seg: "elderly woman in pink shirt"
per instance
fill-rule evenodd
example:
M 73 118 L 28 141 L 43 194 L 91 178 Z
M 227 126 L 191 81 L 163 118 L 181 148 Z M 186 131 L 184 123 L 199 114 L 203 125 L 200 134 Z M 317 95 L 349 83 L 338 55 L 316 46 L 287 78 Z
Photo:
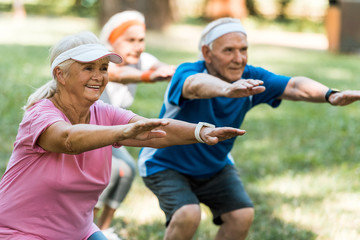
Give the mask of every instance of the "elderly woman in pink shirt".
M 130 111 L 106 104 L 99 99 L 108 81 L 107 69 L 109 62 L 118 63 L 122 61 L 120 56 L 107 50 L 92 33 L 86 32 L 66 37 L 55 46 L 51 53 L 51 71 L 53 79 L 34 92 L 29 98 L 23 119 L 20 124 L 13 151 L 5 173 L 0 181 L 0 239 L 89 239 L 93 240 L 106 239 L 93 222 L 93 209 L 101 193 L 109 181 L 111 169 L 111 146 L 146 146 L 158 148 L 173 145 L 197 143 L 199 139 L 210 145 L 245 133 L 245 131 L 228 127 L 214 128 L 193 124 L 168 119 L 146 119 Z

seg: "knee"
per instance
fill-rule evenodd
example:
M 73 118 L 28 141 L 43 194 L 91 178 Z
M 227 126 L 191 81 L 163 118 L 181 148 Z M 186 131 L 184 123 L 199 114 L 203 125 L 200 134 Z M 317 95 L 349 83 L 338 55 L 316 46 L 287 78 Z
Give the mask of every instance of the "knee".
M 200 223 L 201 217 L 201 212 L 199 204 L 191 204 L 183 206 L 177 210 L 173 215 L 168 226 L 167 227 L 164 239 L 192 239 Z
M 176 211 L 172 217 L 171 222 L 171 224 L 181 225 L 184 226 L 198 226 L 201 220 L 201 210 L 199 205 L 197 204 L 189 204 L 191 205 L 186 205 L 180 208 Z
M 120 164 L 119 165 L 119 170 L 121 178 L 125 179 L 129 179 L 129 181 L 131 181 L 135 178 L 136 172 L 135 168 L 132 164 L 132 163 L 125 162 L 121 160 Z
M 243 208 L 245 209 L 241 209 L 230 212 L 226 214 L 225 213 L 224 222 L 225 223 L 231 228 L 246 232 L 249 230 L 252 224 L 254 217 L 254 209 L 252 208 Z

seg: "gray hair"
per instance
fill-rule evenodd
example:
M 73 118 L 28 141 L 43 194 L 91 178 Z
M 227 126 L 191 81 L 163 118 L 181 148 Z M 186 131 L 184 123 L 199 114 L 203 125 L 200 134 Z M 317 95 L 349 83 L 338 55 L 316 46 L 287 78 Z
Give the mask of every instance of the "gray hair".
M 96 35 L 91 32 L 82 32 L 77 34 L 66 36 L 50 49 L 50 66 L 54 59 L 58 56 L 63 52 L 78 46 L 85 44 L 95 44 L 100 43 Z M 25 106 L 22 108 L 25 110 L 29 109 L 33 105 L 39 100 L 49 98 L 53 96 L 57 90 L 57 79 L 53 75 L 53 79 L 52 79 L 39 88 L 35 90 L 35 92 L 30 95 Z M 63 70 L 67 74 L 70 67 L 75 61 L 70 59 L 59 64 L 58 67 Z

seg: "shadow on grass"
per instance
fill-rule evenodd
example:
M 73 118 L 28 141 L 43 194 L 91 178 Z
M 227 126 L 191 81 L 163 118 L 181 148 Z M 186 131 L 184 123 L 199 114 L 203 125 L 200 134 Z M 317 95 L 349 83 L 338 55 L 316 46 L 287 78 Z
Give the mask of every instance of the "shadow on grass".
M 313 232 L 293 223 L 288 223 L 275 216 L 273 210 L 284 204 L 294 204 L 294 202 L 306 202 L 317 205 L 321 202 L 321 198 L 313 197 L 305 197 L 297 198 L 287 197 L 281 194 L 264 193 L 253 188 L 249 192 L 255 204 L 255 219 L 248 236 L 247 240 L 272 240 L 276 239 L 309 240 L 316 239 L 317 235 Z M 155 220 L 149 223 L 141 224 L 135 219 L 130 220 L 125 217 L 123 218 L 115 218 L 112 222 L 122 239 L 131 240 L 159 240 L 163 239 L 165 230 L 164 221 L 162 220 Z M 206 217 L 202 219 L 201 223 L 194 238 L 197 240 L 205 240 L 214 239 L 215 236 L 218 229 L 219 228 L 212 223 L 212 216 L 210 211 L 206 206 L 202 205 L 202 209 L 205 213 Z M 153 206 L 147 206 L 150 208 Z
M 156 220 L 150 223 L 143 224 L 139 224 L 136 220 L 124 220 L 119 218 L 115 218 L 113 221 L 113 225 L 117 230 L 117 232 L 121 238 L 125 240 L 156 240 L 163 239 L 165 227 L 163 222 L 159 220 Z
M 275 216 L 273 210 L 281 205 L 288 203 L 292 204 L 297 201 L 312 202 L 318 203 L 322 200 L 319 198 L 306 197 L 298 198 L 294 198 L 284 197 L 283 195 L 271 193 L 272 194 L 265 194 L 258 191 L 249 191 L 254 203 L 255 207 L 255 218 L 251 229 L 248 238 L 250 240 L 272 240 L 276 239 L 309 240 L 316 239 L 317 235 L 313 232 L 309 230 L 302 228 L 301 226 L 290 223 L 287 223 L 281 219 Z

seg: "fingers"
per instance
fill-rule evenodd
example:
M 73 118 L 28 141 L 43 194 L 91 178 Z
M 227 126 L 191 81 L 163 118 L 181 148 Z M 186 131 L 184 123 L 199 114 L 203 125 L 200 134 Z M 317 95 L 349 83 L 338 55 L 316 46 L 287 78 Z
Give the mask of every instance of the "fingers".
M 266 88 L 264 86 L 260 86 L 264 83 L 263 82 L 259 80 L 240 80 L 230 85 L 226 96 L 229 97 L 245 97 L 263 92 L 264 92 Z
M 356 101 L 360 100 L 360 91 L 345 90 L 347 91 L 342 91 L 337 93 L 333 93 L 330 97 L 331 97 L 330 101 L 332 105 L 341 106 L 349 105 L 350 104 Z
M 248 89 L 251 89 L 258 86 L 263 85 L 263 81 L 259 80 L 251 79 L 242 79 L 237 81 L 233 84 L 238 85 L 240 85 Z
M 161 79 L 166 79 L 171 78 L 175 71 L 175 67 L 173 66 L 161 66 L 163 67 L 159 67 L 154 73 L 154 79 L 158 80 Z
M 145 139 L 165 136 L 166 134 L 164 131 L 160 130 L 153 130 L 161 126 L 165 126 L 169 124 L 169 121 L 165 119 L 144 119 L 131 124 L 126 125 L 122 125 L 125 127 L 123 134 L 125 138 L 135 138 L 144 140 Z
M 251 91 L 252 94 L 258 94 L 265 91 L 267 89 L 265 87 L 261 86 L 257 86 L 251 89 Z
M 221 127 L 217 128 L 203 128 L 205 132 L 203 139 L 207 145 L 213 145 L 219 142 L 219 141 L 223 141 L 229 139 L 234 138 L 234 137 L 243 135 L 247 132 L 244 130 L 228 127 Z
M 134 127 L 138 129 L 140 131 L 148 131 L 155 128 L 162 126 L 165 126 L 169 124 L 169 121 L 165 119 L 145 119 L 136 122 Z
M 148 135 L 148 139 L 157 138 L 161 138 L 166 136 L 166 132 L 162 130 L 151 130 Z

